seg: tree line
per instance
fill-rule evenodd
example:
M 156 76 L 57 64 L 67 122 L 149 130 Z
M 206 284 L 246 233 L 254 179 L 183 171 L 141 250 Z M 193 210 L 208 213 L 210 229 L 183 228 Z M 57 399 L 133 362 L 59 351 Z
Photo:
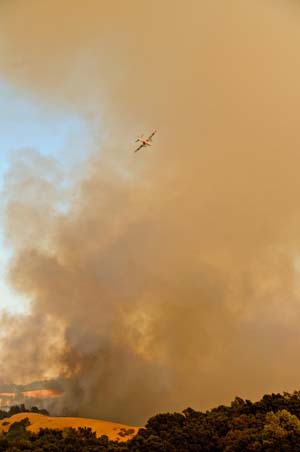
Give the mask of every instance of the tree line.
M 44 409 L 39 409 L 39 408 L 35 406 L 29 409 L 25 408 L 27 407 L 23 404 L 19 405 L 14 405 L 9 408 L 10 409 L 6 411 L 4 410 L 0 410 L 0 420 L 2 420 L 6 418 L 8 418 L 16 414 L 21 413 L 27 412 L 30 413 L 36 413 L 44 415 L 49 415 L 48 411 Z
M 30 423 L 27 417 L 20 422 L 12 423 L 7 433 L 3 433 L 0 437 L 0 452 L 109 452 L 236 452 L 246 452 L 250 451 L 269 452 L 273 451 L 284 452 L 300 452 L 300 391 L 290 393 L 265 395 L 260 401 L 253 403 L 249 400 L 244 400 L 238 397 L 228 406 L 222 405 L 209 411 L 203 412 L 188 408 L 181 413 L 161 413 L 150 418 L 144 427 L 139 430 L 136 436 L 126 442 L 111 441 L 107 436 L 96 437 L 96 433 L 89 428 L 80 428 L 76 430 L 72 428 L 61 430 L 42 429 L 37 433 L 31 433 L 25 429 Z

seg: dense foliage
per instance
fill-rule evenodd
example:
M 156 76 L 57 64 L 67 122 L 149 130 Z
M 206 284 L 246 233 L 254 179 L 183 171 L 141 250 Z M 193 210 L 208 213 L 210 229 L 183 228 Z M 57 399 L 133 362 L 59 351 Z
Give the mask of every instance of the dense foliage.
M 172 413 L 159 414 L 149 419 L 145 427 L 140 429 L 137 435 L 132 439 L 126 442 L 110 441 L 105 435 L 98 439 L 92 429 L 86 428 L 57 430 L 43 429 L 37 434 L 33 434 L 26 430 L 28 419 L 13 423 L 10 427 L 8 432 L 0 437 L 0 452 L 30 452 L 126 452 L 219 452 L 252 451 L 269 452 L 273 451 L 292 452 L 300 451 L 300 392 L 266 395 L 258 402 L 254 403 L 237 397 L 229 407 L 223 405 L 204 413 L 189 408 L 180 413 Z
M 48 411 L 44 409 L 40 409 L 37 407 L 32 407 L 29 409 L 26 408 L 24 404 L 20 404 L 22 405 L 17 405 L 11 406 L 9 410 L 8 411 L 0 410 L 0 420 L 2 420 L 6 418 L 8 418 L 16 414 L 25 412 L 32 413 L 36 413 L 45 415 L 49 415 Z

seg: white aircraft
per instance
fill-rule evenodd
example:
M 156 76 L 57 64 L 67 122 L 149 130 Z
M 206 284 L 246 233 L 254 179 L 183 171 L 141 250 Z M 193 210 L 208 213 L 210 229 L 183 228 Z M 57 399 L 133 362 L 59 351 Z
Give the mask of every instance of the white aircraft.
M 152 144 L 152 139 L 156 132 L 157 132 L 155 129 L 155 131 L 151 133 L 151 135 L 147 138 L 143 138 L 143 135 L 140 136 L 142 137 L 137 138 L 136 142 L 140 142 L 141 143 L 138 147 L 134 152 L 136 152 L 143 148 L 144 147 L 153 145 Z

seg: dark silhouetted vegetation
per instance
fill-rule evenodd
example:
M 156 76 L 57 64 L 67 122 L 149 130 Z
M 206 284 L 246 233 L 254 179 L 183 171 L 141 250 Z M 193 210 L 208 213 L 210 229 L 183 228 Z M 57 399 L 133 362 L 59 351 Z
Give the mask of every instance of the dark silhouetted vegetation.
M 8 411 L 0 410 L 0 420 L 2 420 L 6 418 L 8 418 L 16 414 L 23 413 L 36 413 L 44 415 L 49 415 L 48 411 L 44 409 L 40 409 L 37 407 L 31 407 L 30 409 L 26 408 L 24 404 L 20 404 L 22 405 L 17 405 L 11 406 L 9 410 Z
M 136 436 L 126 442 L 110 441 L 107 436 L 97 438 L 95 433 L 89 428 L 69 429 L 59 430 L 41 429 L 39 433 L 34 434 L 26 430 L 28 419 L 11 425 L 8 432 L 0 436 L 0 452 L 30 452 L 146 452 L 235 452 L 239 451 L 244 452 L 252 451 L 263 452 L 300 452 L 300 392 L 266 395 L 259 401 L 255 403 L 237 397 L 230 406 L 221 406 L 206 412 L 201 412 L 188 408 L 181 413 L 169 413 L 159 414 L 149 419 L 144 428 L 140 429 Z M 123 428 L 119 433 L 120 438 L 132 433 Z

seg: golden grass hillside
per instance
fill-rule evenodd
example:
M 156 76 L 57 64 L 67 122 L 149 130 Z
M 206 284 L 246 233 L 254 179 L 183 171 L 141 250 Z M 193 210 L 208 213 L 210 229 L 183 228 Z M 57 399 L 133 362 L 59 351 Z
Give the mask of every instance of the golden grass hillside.
M 0 431 L 7 431 L 12 423 L 18 422 L 27 417 L 31 424 L 26 428 L 33 432 L 38 432 L 41 428 L 58 429 L 60 430 L 72 427 L 76 429 L 80 427 L 89 427 L 96 432 L 97 437 L 103 435 L 107 435 L 110 440 L 114 440 L 125 441 L 133 437 L 138 432 L 138 427 L 129 426 L 122 424 L 99 420 L 94 419 L 70 417 L 54 417 L 33 413 L 19 413 L 10 417 L 0 421 Z

